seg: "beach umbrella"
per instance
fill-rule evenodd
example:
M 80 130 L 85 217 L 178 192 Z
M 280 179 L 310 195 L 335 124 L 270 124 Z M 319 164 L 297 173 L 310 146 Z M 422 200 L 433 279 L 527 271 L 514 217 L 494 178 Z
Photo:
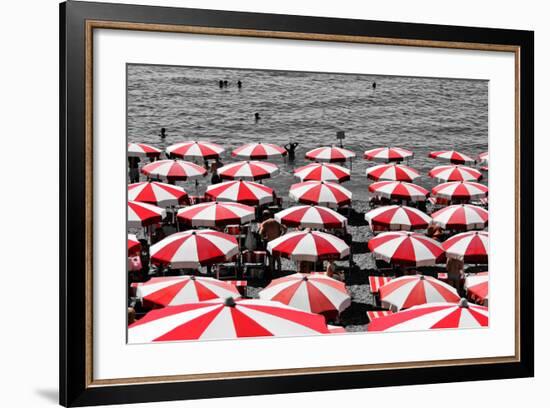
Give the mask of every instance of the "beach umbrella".
M 151 311 L 142 318 L 128 327 L 128 342 L 133 343 L 144 343 L 164 341 L 231 339 L 247 337 L 280 336 L 299 336 L 330 333 L 322 315 L 310 313 L 277 302 L 253 299 L 234 299 L 230 297 L 226 299 L 213 300 L 168 307 Z
M 296 261 L 305 261 L 314 262 L 322 260 L 328 260 L 341 259 L 349 255 L 350 248 L 342 239 L 327 233 L 307 230 L 290 232 L 269 242 L 267 246 L 267 251 L 274 255 L 278 255 Z
M 263 143 L 252 143 L 246 144 L 240 147 L 233 150 L 232 155 L 234 157 L 239 157 L 246 158 L 252 160 L 261 160 L 266 159 L 271 157 L 284 156 L 287 154 L 287 151 L 282 147 L 269 143 Z
M 279 169 L 275 164 L 261 161 L 240 161 L 238 162 L 228 164 L 222 167 L 217 170 L 218 175 L 223 179 L 236 180 L 246 180 L 251 181 L 264 179 L 272 177 L 278 173 Z
M 376 227 L 380 227 L 389 230 L 405 230 L 422 229 L 426 228 L 431 221 L 431 217 L 416 208 L 398 205 L 390 205 L 388 206 L 382 206 L 374 209 L 365 214 L 365 220 L 368 221 L 372 231 Z
M 196 269 L 203 265 L 205 265 L 227 261 L 239 252 L 238 244 L 235 237 L 227 234 L 212 230 L 206 229 L 202 230 L 191 230 L 175 233 L 163 239 L 150 247 L 151 260 L 154 264 L 169 265 L 173 268 L 192 268 Z
M 272 280 L 270 284 L 264 289 L 259 292 L 259 299 L 277 301 L 304 311 L 313 313 L 336 312 L 340 313 L 351 305 L 351 298 L 347 291 L 344 283 L 336 280 L 325 275 L 319 274 L 312 275 L 308 274 L 297 273 L 281 278 Z
M 488 295 L 489 287 L 489 277 L 488 272 L 482 272 L 467 276 L 465 280 L 464 286 L 467 291 L 468 297 L 473 300 L 477 303 L 487 306 L 488 302 L 489 294 Z
M 255 209 L 249 206 L 232 202 L 207 202 L 198 204 L 178 210 L 177 219 L 185 223 L 194 227 L 203 226 L 209 227 L 222 226 L 234 224 L 243 224 L 254 220 L 255 216 Z
M 461 204 L 459 205 L 452 205 L 444 208 L 432 214 L 433 221 L 445 229 L 456 231 L 461 231 L 485 228 L 488 224 L 489 212 L 484 208 L 468 204 Z
M 390 162 L 399 162 L 409 158 L 413 157 L 413 152 L 402 148 L 396 147 L 384 147 L 380 148 L 377 148 L 365 151 L 364 154 L 364 158 L 368 160 L 387 163 Z
M 488 264 L 488 258 L 489 234 L 484 231 L 471 231 L 458 234 L 447 239 L 443 244 L 443 248 L 445 251 L 447 257 L 461 260 L 465 263 L 482 264 Z
M 488 308 L 469 303 L 466 299 L 462 299 L 457 303 L 430 303 L 413 307 L 393 314 L 376 319 L 367 325 L 367 331 L 371 332 L 376 331 L 412 331 L 436 329 L 477 328 L 488 326 L 489 314 Z
M 140 143 L 128 143 L 127 152 L 127 157 L 159 157 L 161 153 L 161 150 L 152 146 L 146 144 Z
M 197 179 L 206 176 L 207 172 L 204 168 L 191 162 L 179 160 L 160 160 L 146 165 L 141 169 L 142 173 L 150 177 L 162 179 L 170 181 L 176 181 L 181 180 L 183 181 Z
M 399 181 L 403 181 L 410 182 L 421 176 L 416 170 L 410 167 L 404 165 L 392 163 L 393 164 L 382 164 L 367 168 L 366 173 L 368 178 L 376 181 L 381 180 Z
M 455 288 L 440 280 L 429 276 L 419 275 L 408 275 L 393 279 L 384 285 L 379 290 L 380 301 L 383 307 L 397 311 L 419 305 L 430 303 L 439 303 L 443 302 L 452 303 L 457 302 L 461 299 Z
M 274 190 L 262 184 L 246 181 L 238 180 L 236 181 L 229 181 L 208 186 L 206 191 L 205 196 L 218 201 L 231 201 L 249 205 L 261 205 L 270 203 L 274 201 Z
M 166 217 L 166 210 L 157 206 L 136 201 L 128 201 L 127 208 L 128 215 L 127 216 L 127 228 L 138 228 L 151 225 L 159 222 Z
M 482 184 L 474 182 L 464 182 L 459 181 L 455 182 L 449 182 L 440 184 L 432 188 L 432 194 L 433 196 L 450 200 L 469 200 L 482 198 L 488 196 L 488 187 Z
M 128 256 L 129 255 L 135 253 L 141 250 L 141 245 L 135 234 L 128 234 L 127 243 Z
M 399 181 L 381 181 L 373 183 L 368 187 L 369 191 L 375 195 L 391 199 L 397 199 L 415 202 L 416 201 L 425 201 L 429 191 L 415 184 Z
M 312 163 L 298 168 L 294 171 L 294 175 L 302 181 L 308 181 L 312 180 L 319 181 L 324 181 L 343 182 L 350 179 L 350 170 L 344 167 L 334 164 L 326 163 L 328 164 L 320 163 Z
M 136 295 L 144 304 L 158 307 L 175 306 L 183 304 L 210 300 L 214 299 L 232 297 L 237 298 L 241 297 L 238 291 L 232 284 L 208 277 L 188 276 L 168 276 L 166 277 L 154 277 L 146 282 L 140 282 L 136 284 Z
M 481 163 L 485 163 L 485 165 L 481 166 L 480 169 L 484 171 L 488 171 L 489 169 L 489 154 L 488 152 L 484 152 L 480 154 L 479 153 L 478 159 Z
M 347 222 L 347 218 L 335 211 L 326 207 L 307 205 L 302 206 L 295 206 L 281 211 L 275 214 L 274 217 L 279 223 L 286 225 L 290 227 L 323 229 L 327 228 L 342 228 L 346 226 Z
M 166 152 L 172 156 L 188 159 L 211 159 L 218 158 L 224 150 L 224 148 L 214 143 L 203 141 L 188 141 L 174 144 L 166 148 Z
M 333 208 L 337 208 L 351 203 L 352 195 L 350 191 L 336 183 L 319 181 L 308 181 L 294 184 L 290 187 L 289 196 L 292 200 L 306 204 L 311 204 L 327 206 Z
M 375 257 L 390 263 L 406 266 L 428 266 L 433 265 L 444 259 L 444 251 L 440 243 L 422 234 L 412 232 L 397 231 L 393 232 L 384 232 L 369 240 L 368 245 L 369 250 L 374 253 Z
M 188 194 L 182 187 L 158 182 L 140 182 L 128 185 L 128 200 L 143 202 L 163 207 L 176 206 L 186 203 L 188 200 Z
M 356 155 L 355 153 L 349 150 L 339 147 L 331 146 L 333 147 L 322 147 L 314 149 L 309 151 L 305 154 L 305 158 L 310 160 L 322 162 L 344 162 L 355 157 Z
M 431 178 L 436 178 L 442 181 L 477 181 L 482 178 L 482 174 L 476 169 L 470 167 L 459 165 L 444 165 L 442 166 L 438 166 L 432 169 L 428 174 Z
M 433 151 L 429 153 L 429 157 L 437 160 L 442 161 L 449 162 L 455 164 L 474 164 L 476 160 L 462 153 L 452 150 L 448 151 Z

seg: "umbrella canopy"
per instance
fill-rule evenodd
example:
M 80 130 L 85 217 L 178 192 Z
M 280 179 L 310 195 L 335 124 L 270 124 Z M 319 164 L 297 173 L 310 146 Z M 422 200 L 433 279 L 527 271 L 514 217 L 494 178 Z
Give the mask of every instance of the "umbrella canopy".
M 205 229 L 206 230 L 190 230 L 172 234 L 150 247 L 151 260 L 154 264 L 169 265 L 173 268 L 198 268 L 202 265 L 217 263 L 226 261 L 238 253 L 239 249 L 235 237 L 217 231 Z
M 309 205 L 302 206 L 294 206 L 276 213 L 274 217 L 280 223 L 291 227 L 324 229 L 327 228 L 343 228 L 347 223 L 347 218 L 335 211 L 325 207 Z
M 128 333 L 128 342 L 133 343 L 143 343 L 163 341 L 196 340 L 230 339 L 246 337 L 279 336 L 298 336 L 330 333 L 327 327 L 323 316 L 302 311 L 277 302 L 252 299 L 235 300 L 231 298 L 227 298 L 163 308 L 151 311 L 141 319 L 129 326 Z
M 128 200 L 143 202 L 163 207 L 180 205 L 186 203 L 188 200 L 188 194 L 182 187 L 158 182 L 141 182 L 128 185 Z
M 337 208 L 351 203 L 352 195 L 350 191 L 336 183 L 319 181 L 307 181 L 300 183 L 294 184 L 290 187 L 289 196 L 292 200 L 306 204 L 311 204 L 327 206 L 333 208 Z
M 205 196 L 215 200 L 237 202 L 249 205 L 261 205 L 273 202 L 274 198 L 274 190 L 261 184 L 247 181 L 237 180 L 239 181 L 229 181 L 208 186 L 206 191 Z
M 431 217 L 418 209 L 406 206 L 394 205 L 377 207 L 365 214 L 365 220 L 368 221 L 371 228 L 373 230 L 378 227 L 389 230 L 405 230 L 422 229 L 426 228 L 431 221 Z
M 477 181 L 482 178 L 482 174 L 476 169 L 470 167 L 459 165 L 444 165 L 442 166 L 438 166 L 432 169 L 428 174 L 431 178 L 436 178 L 442 181 Z
M 146 144 L 140 143 L 128 143 L 127 152 L 127 157 L 159 157 L 161 153 L 161 150 L 152 146 Z
M 446 182 L 433 187 L 432 192 L 433 196 L 451 200 L 455 199 L 462 200 L 469 200 L 482 198 L 488 196 L 488 187 L 482 184 L 474 182 Z
M 188 141 L 174 144 L 166 148 L 166 152 L 173 156 L 188 159 L 211 159 L 219 157 L 224 150 L 224 148 L 214 143 L 203 141 Z
M 249 206 L 237 203 L 229 202 L 207 202 L 180 209 L 177 214 L 177 219 L 185 223 L 194 227 L 202 226 L 211 227 L 235 224 L 245 224 L 255 219 L 255 209 Z
M 183 304 L 229 297 L 240 298 L 237 288 L 229 283 L 208 277 L 184 276 L 170 276 L 168 277 L 153 277 L 149 281 L 137 283 L 136 288 L 136 295 L 143 303 L 158 307 L 175 306 Z
M 460 297 L 457 292 L 456 289 L 440 280 L 429 276 L 417 275 L 408 275 L 393 279 L 379 288 L 379 294 L 382 305 L 395 311 L 403 309 L 407 309 L 411 307 L 428 303 L 437 303 L 446 302 L 450 303 L 459 301 Z
M 377 148 L 365 151 L 364 154 L 364 158 L 368 160 L 387 163 L 390 162 L 399 162 L 405 159 L 413 157 L 413 152 L 402 148 L 396 147 L 385 147 L 381 148 Z
M 376 181 L 381 180 L 399 181 L 403 181 L 410 182 L 421 176 L 416 170 L 410 167 L 404 165 L 392 163 L 393 164 L 382 164 L 367 168 L 366 173 L 368 178 Z
M 288 233 L 269 242 L 267 246 L 267 251 L 274 255 L 278 255 L 296 261 L 307 261 L 314 262 L 322 260 L 330 260 L 343 258 L 349 254 L 350 248 L 344 241 L 337 237 L 323 232 L 307 230 L 302 231 L 297 231 Z
M 151 225 L 159 222 L 166 217 L 166 210 L 157 206 L 136 201 L 128 201 L 127 208 L 128 215 L 127 216 L 127 228 L 138 228 Z
M 406 310 L 376 319 L 367 325 L 367 331 L 411 331 L 437 329 L 466 328 L 488 327 L 489 310 L 485 307 L 469 303 L 464 298 L 458 303 L 432 303 L 416 306 Z
M 334 164 L 312 163 L 305 166 L 299 167 L 294 171 L 294 175 L 302 181 L 311 181 L 309 180 L 324 181 L 343 182 L 350 179 L 350 170 L 341 166 Z
M 376 182 L 371 184 L 368 189 L 375 195 L 391 199 L 397 199 L 415 202 L 416 201 L 425 201 L 429 191 L 415 184 L 399 181 L 382 181 L 380 182 Z
M 474 159 L 462 153 L 452 150 L 447 151 L 433 151 L 429 153 L 429 157 L 437 160 L 442 161 L 449 162 L 455 164 L 471 164 L 476 163 Z
M 314 149 L 309 151 L 305 154 L 305 158 L 311 160 L 323 162 L 344 162 L 355 157 L 356 155 L 355 153 L 349 150 L 342 148 L 333 146 L 331 147 L 322 147 Z
M 246 180 L 251 181 L 264 179 L 272 177 L 278 173 L 279 169 L 275 164 L 261 161 L 238 161 L 240 162 L 231 163 L 222 167 L 217 170 L 218 175 L 223 179 L 236 180 Z
M 443 259 L 444 251 L 440 243 L 424 235 L 418 233 L 399 231 L 394 232 L 384 232 L 373 238 L 368 243 L 368 248 L 374 253 L 375 257 L 390 263 L 406 266 L 428 266 L 436 264 Z
M 129 255 L 135 253 L 141 250 L 141 245 L 135 234 L 128 234 L 127 243 L 128 256 Z
M 284 156 L 288 153 L 283 147 L 278 146 L 274 144 L 266 143 L 250 143 L 242 146 L 233 150 L 232 155 L 234 157 L 240 157 L 249 159 L 254 160 L 261 160 L 266 159 L 271 157 Z
M 489 152 L 483 152 L 478 155 L 478 160 L 481 162 L 486 162 L 488 165 L 489 161 Z
M 489 234 L 484 231 L 471 231 L 458 234 L 448 239 L 442 244 L 448 258 L 452 258 L 461 260 L 465 263 L 484 264 L 488 263 Z
M 208 172 L 203 167 L 187 161 L 177 160 L 161 160 L 146 165 L 141 169 L 142 173 L 148 176 L 170 181 L 185 180 L 191 180 L 200 178 L 205 176 Z
M 327 276 L 319 274 L 315 275 L 298 273 L 273 280 L 267 287 L 259 292 L 260 299 L 277 301 L 296 308 L 302 310 L 313 313 L 319 313 L 335 311 L 339 313 L 347 308 L 351 305 L 351 298 L 347 292 L 345 284 Z
M 489 295 L 489 277 L 488 272 L 483 272 L 472 275 L 466 277 L 464 286 L 470 299 L 474 300 L 477 303 L 487 306 Z
M 468 204 L 462 204 L 460 205 L 452 205 L 444 208 L 432 214 L 433 221 L 445 229 L 456 231 L 461 231 L 485 228 L 488 224 L 489 212 L 484 208 Z

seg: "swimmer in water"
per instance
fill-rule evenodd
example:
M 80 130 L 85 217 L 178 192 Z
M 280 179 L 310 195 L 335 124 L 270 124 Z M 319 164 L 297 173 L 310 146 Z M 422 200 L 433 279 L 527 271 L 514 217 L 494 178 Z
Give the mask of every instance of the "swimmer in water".
M 228 87 L 228 82 L 229 81 L 225 80 L 223 82 L 224 87 Z
M 260 115 L 257 111 L 254 115 L 255 119 L 255 122 L 258 122 L 261 118 L 260 119 Z
M 376 86 L 377 86 L 376 82 L 374 82 L 373 81 L 372 86 L 373 91 L 376 90 Z
M 242 87 L 242 82 L 239 80 L 238 79 L 237 86 L 240 90 Z
M 166 137 L 166 128 L 162 127 L 164 128 L 161 128 L 159 135 L 161 139 L 165 139 Z
M 224 84 L 222 80 L 219 80 L 219 88 L 223 88 Z

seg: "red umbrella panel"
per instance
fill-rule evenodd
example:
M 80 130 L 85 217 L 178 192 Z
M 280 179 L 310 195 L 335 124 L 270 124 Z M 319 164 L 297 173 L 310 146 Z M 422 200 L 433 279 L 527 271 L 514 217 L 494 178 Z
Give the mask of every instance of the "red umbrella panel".
M 269 242 L 267 246 L 267 251 L 274 255 L 278 255 L 296 261 L 304 261 L 315 262 L 321 260 L 328 260 L 341 259 L 349 255 L 350 249 L 348 245 L 341 239 L 333 235 L 317 231 L 305 230 L 292 232 L 286 234 Z
M 128 234 L 127 244 L 127 248 L 128 254 L 129 256 L 138 252 L 141 250 L 141 245 L 135 234 Z
M 347 224 L 347 218 L 332 209 L 325 207 L 309 205 L 305 205 L 303 206 L 294 206 L 276 213 L 274 217 L 280 223 L 290 227 L 307 228 L 327 229 L 334 228 L 344 228 Z
M 469 156 L 460 152 L 452 150 L 446 151 L 433 151 L 429 153 L 429 157 L 437 160 L 442 161 L 449 162 L 455 164 L 474 164 L 475 160 Z
M 347 205 L 351 203 L 352 195 L 350 191 L 336 183 L 319 181 L 307 181 L 301 183 L 293 184 L 290 188 L 289 193 L 289 197 L 294 201 L 306 204 L 310 204 L 326 206 L 333 208 L 338 208 Z
M 481 272 L 479 273 L 470 275 L 466 277 L 464 287 L 467 291 L 468 297 L 477 303 L 488 307 L 489 291 L 489 277 L 488 272 Z
M 438 185 L 432 188 L 432 195 L 436 197 L 451 200 L 464 200 L 468 201 L 487 197 L 488 193 L 488 187 L 482 184 L 475 182 L 446 182 Z
M 397 181 L 379 181 L 371 184 L 368 189 L 374 195 L 390 199 L 396 199 L 414 202 L 419 201 L 425 201 L 429 192 L 422 187 L 412 183 Z
M 233 150 L 232 155 L 234 157 L 239 157 L 252 160 L 262 160 L 274 157 L 282 156 L 286 156 L 287 152 L 284 148 L 270 143 L 250 143 L 242 146 Z
M 142 143 L 128 143 L 127 152 L 128 157 L 159 157 L 162 151 L 155 147 Z
M 372 231 L 381 230 L 405 230 L 426 229 L 431 221 L 431 217 L 416 208 L 398 205 L 391 205 L 389 206 L 382 206 L 374 209 L 365 214 L 365 220 L 368 221 Z
M 432 169 L 428 174 L 430 177 L 438 179 L 445 182 L 454 181 L 478 181 L 482 178 L 482 174 L 476 169 L 470 167 L 459 165 L 446 165 L 442 166 L 438 166 Z
M 231 298 L 200 302 L 162 308 L 151 311 L 141 319 L 129 326 L 128 333 L 128 343 L 145 343 L 167 341 L 198 340 L 230 339 L 252 337 L 281 336 L 300 336 L 326 334 L 330 333 L 326 325 L 324 317 L 320 315 L 306 312 L 283 304 L 279 302 L 251 299 L 235 299 Z

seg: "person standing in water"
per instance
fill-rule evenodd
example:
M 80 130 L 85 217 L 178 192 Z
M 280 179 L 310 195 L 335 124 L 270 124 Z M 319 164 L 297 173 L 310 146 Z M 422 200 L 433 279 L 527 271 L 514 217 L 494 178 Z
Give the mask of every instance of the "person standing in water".
M 261 118 L 260 119 L 260 114 L 257 112 L 254 114 L 255 122 L 258 122 Z
M 166 137 L 166 128 L 162 127 L 159 134 L 159 136 L 163 141 Z
M 219 87 L 220 89 L 223 88 L 224 84 L 222 80 L 219 80 Z
M 210 171 L 212 175 L 211 178 L 211 184 L 217 184 L 221 182 L 222 180 L 218 173 L 217 170 L 223 166 L 223 164 L 218 156 L 215 160 L 210 167 Z
M 128 157 L 128 161 L 129 173 L 130 183 L 135 183 L 139 182 L 139 172 L 138 165 L 140 161 L 140 158 L 136 157 Z
M 377 86 L 376 82 L 374 82 L 373 81 L 372 86 L 373 91 L 375 91 Z
M 242 82 L 239 80 L 238 79 L 237 86 L 240 90 L 242 87 Z
M 290 162 L 293 162 L 295 159 L 295 151 L 297 147 L 300 144 L 297 142 L 290 142 L 283 146 L 288 153 L 288 158 Z

